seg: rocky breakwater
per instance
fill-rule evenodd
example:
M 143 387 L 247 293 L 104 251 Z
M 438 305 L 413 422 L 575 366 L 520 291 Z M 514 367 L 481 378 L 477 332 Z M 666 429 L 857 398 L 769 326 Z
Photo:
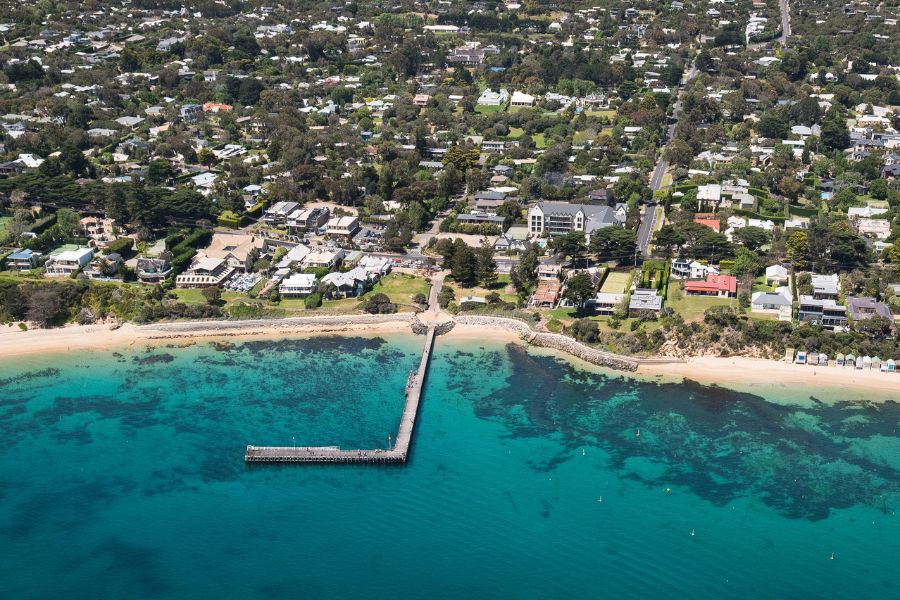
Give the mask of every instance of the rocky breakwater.
M 433 326 L 435 330 L 435 335 L 439 336 L 447 333 L 453 329 L 456 324 L 455 320 L 450 320 L 431 325 L 423 323 L 417 318 L 410 321 L 410 327 L 413 333 L 417 335 L 425 335 L 430 327 Z
M 626 371 L 634 371 L 638 368 L 639 360 L 590 347 L 570 337 L 559 334 L 532 331 L 528 324 L 520 320 L 498 317 L 472 315 L 455 317 L 456 323 L 464 326 L 501 328 L 516 333 L 532 345 L 558 350 L 595 365 Z

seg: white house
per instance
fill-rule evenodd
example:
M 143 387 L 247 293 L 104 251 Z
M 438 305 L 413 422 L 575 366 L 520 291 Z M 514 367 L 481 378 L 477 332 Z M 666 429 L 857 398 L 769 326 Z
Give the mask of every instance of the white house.
M 283 280 L 279 286 L 279 292 L 281 296 L 288 297 L 304 297 L 308 296 L 314 292 L 316 284 L 316 279 L 315 274 L 297 273 Z
M 91 248 L 76 248 L 78 249 L 64 251 L 50 257 L 45 265 L 47 277 L 67 277 L 88 265 L 95 255 Z
M 500 106 L 506 103 L 510 97 L 509 93 L 506 89 L 502 89 L 498 92 L 495 92 L 487 88 L 480 96 L 477 101 L 477 104 L 481 106 Z
M 516 91 L 512 94 L 510 102 L 511 106 L 533 106 L 535 102 L 535 98 L 529 94 L 522 92 Z
M 767 285 L 780 285 L 789 281 L 790 276 L 788 271 L 783 265 L 771 265 L 765 269 L 765 280 Z

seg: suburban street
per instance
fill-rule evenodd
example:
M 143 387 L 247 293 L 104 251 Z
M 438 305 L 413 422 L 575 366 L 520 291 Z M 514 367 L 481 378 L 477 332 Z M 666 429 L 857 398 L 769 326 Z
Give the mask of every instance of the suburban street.
M 783 47 L 787 47 L 787 40 L 790 33 L 790 21 L 788 0 L 779 0 L 779 4 L 781 15 L 782 28 L 781 43 Z
M 645 256 L 649 256 L 648 247 L 656 224 L 657 214 L 655 203 L 645 206 L 637 236 L 637 248 Z M 668 164 L 662 155 L 665 150 L 665 144 L 661 149 L 660 156 L 650 177 L 649 186 L 654 193 L 662 187 L 662 183 Z M 682 110 L 681 97 L 681 91 L 673 107 L 673 122 L 668 125 L 664 142 L 668 143 L 674 135 L 678 120 Z M 687 84 L 697 76 L 698 72 L 695 59 L 683 77 L 683 85 Z

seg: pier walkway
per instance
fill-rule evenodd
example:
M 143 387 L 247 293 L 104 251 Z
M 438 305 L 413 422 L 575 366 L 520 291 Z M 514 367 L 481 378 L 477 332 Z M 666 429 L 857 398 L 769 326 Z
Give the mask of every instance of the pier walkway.
M 364 463 L 369 464 L 392 463 L 405 463 L 409 453 L 425 380 L 434 344 L 435 326 L 429 326 L 425 336 L 424 347 L 418 370 L 412 373 L 406 387 L 406 400 L 394 446 L 390 449 L 364 449 L 348 450 L 333 446 L 309 447 L 292 446 L 284 447 L 247 445 L 245 461 L 255 463 Z

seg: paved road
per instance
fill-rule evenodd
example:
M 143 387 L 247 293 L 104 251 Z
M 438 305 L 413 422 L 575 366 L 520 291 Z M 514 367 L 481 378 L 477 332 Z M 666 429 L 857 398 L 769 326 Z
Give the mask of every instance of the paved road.
M 790 21 L 788 0 L 780 0 L 779 4 L 781 15 L 782 29 L 781 44 L 783 47 L 787 47 L 787 40 L 790 33 Z
M 673 106 L 673 121 L 667 128 L 663 146 L 660 153 L 660 157 L 650 177 L 649 186 L 652 191 L 660 190 L 668 164 L 662 156 L 666 144 L 673 138 L 679 117 L 682 111 L 681 92 L 679 96 Z M 656 204 L 646 205 L 637 234 L 637 245 L 640 252 L 645 256 L 649 256 L 648 249 L 652 233 L 656 223 Z M 695 60 L 684 74 L 682 81 L 685 86 L 698 75 Z

